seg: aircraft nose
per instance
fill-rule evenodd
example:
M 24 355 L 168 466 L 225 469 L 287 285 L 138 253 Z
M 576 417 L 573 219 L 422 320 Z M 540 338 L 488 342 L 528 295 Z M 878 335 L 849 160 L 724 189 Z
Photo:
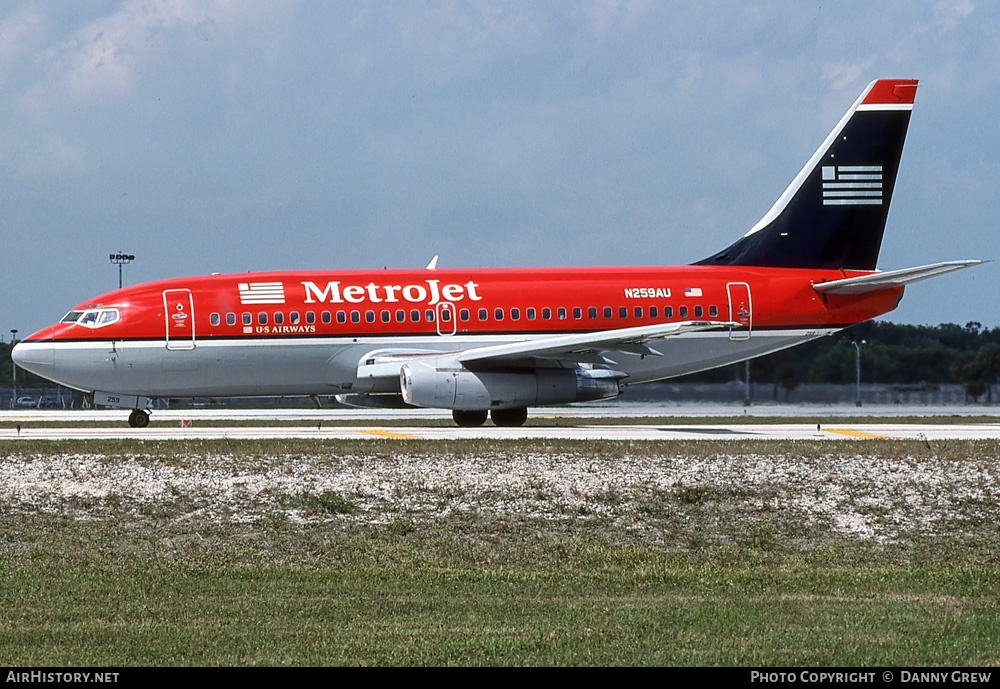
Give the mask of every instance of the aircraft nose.
M 11 358 L 17 366 L 42 376 L 46 376 L 47 372 L 51 372 L 54 367 L 54 345 L 50 342 L 22 342 L 15 345 L 11 353 Z

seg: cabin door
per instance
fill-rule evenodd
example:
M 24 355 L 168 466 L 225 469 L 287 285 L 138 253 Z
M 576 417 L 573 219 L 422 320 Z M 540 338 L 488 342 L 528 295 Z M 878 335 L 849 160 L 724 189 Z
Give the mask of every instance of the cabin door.
M 729 299 L 729 321 L 741 323 L 741 327 L 734 327 L 730 329 L 729 338 L 733 340 L 746 340 L 750 338 L 752 329 L 752 306 L 750 290 L 748 283 L 727 283 L 727 291 Z
M 195 334 L 193 298 L 189 289 L 172 289 L 163 291 L 166 348 L 170 350 L 191 350 L 195 348 Z

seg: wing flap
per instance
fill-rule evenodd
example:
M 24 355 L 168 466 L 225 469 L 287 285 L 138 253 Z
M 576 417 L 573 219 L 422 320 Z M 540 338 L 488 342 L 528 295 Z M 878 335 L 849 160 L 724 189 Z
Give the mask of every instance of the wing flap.
M 494 363 L 503 363 L 527 357 L 575 362 L 582 362 L 602 353 L 618 351 L 643 355 L 662 355 L 645 344 L 651 340 L 716 329 L 742 327 L 739 322 L 703 321 L 686 321 L 676 323 L 641 326 L 603 331 L 555 336 L 476 348 L 459 353 L 458 360 L 462 365 Z
M 382 349 L 369 352 L 358 362 L 357 375 L 358 381 L 393 380 L 398 378 L 402 365 L 411 361 L 446 362 L 479 368 L 493 365 L 531 367 L 547 361 L 547 366 L 556 366 L 560 363 L 576 366 L 580 364 L 614 366 L 617 362 L 605 355 L 619 352 L 644 356 L 664 356 L 661 352 L 647 345 L 653 340 L 708 330 L 744 327 L 738 322 L 706 321 L 686 321 L 675 323 L 650 325 L 602 331 L 540 337 L 509 343 L 479 347 L 461 351 L 448 351 L 416 349 Z

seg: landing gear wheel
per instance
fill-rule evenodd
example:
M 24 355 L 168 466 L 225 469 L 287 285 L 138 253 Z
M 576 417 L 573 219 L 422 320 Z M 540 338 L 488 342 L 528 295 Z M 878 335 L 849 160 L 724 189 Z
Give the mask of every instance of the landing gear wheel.
M 495 409 L 491 411 L 491 415 L 494 425 L 501 427 L 518 427 L 525 424 L 527 417 L 527 408 L 511 408 L 509 409 Z
M 453 418 L 456 424 L 461 427 L 478 427 L 485 423 L 488 414 L 486 410 L 453 410 Z
M 131 412 L 128 421 L 130 427 L 137 428 L 144 428 L 148 426 L 149 422 L 149 413 L 143 410 L 136 409 Z

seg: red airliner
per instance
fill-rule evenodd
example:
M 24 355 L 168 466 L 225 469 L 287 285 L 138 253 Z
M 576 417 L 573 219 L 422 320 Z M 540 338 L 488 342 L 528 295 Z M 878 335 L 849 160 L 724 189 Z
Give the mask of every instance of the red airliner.
M 863 92 L 765 216 L 733 245 L 693 265 L 669 267 L 490 269 L 435 269 L 436 260 L 420 270 L 264 272 L 170 279 L 119 289 L 82 302 L 61 320 L 18 343 L 11 354 L 17 365 L 68 387 L 94 394 L 94 404 L 131 409 L 130 425 L 146 427 L 153 398 L 335 395 L 343 403 L 381 407 L 408 406 L 450 409 L 459 426 L 524 424 L 528 407 L 616 397 L 628 385 L 659 380 L 742 361 L 814 339 L 891 311 L 900 301 L 906 284 L 980 263 L 969 259 L 879 273 L 876 264 L 917 84 L 915 80 L 891 79 L 874 81 Z

